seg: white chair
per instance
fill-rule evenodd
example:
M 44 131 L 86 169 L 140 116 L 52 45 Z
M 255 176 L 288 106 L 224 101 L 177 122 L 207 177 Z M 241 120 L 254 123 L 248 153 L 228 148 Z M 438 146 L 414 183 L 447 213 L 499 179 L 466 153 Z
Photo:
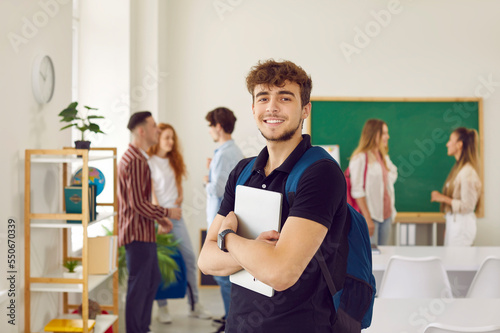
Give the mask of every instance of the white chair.
M 479 269 L 474 277 L 466 297 L 469 298 L 500 298 L 500 257 L 488 256 L 481 265 Z
M 500 326 L 493 326 L 471 327 L 461 327 L 442 324 L 436 323 L 431 323 L 425 328 L 424 333 L 500 333 Z
M 398 256 L 392 256 L 390 259 L 382 280 L 378 295 L 379 298 L 453 298 L 450 283 L 445 269 L 441 261 L 438 257 L 422 257 L 418 258 Z

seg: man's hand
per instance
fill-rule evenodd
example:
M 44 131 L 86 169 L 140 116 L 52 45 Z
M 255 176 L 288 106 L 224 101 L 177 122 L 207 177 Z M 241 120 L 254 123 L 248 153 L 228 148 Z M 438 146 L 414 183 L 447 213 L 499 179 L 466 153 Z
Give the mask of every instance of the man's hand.
M 173 226 L 172 222 L 168 218 L 164 217 L 161 219 L 157 220 L 158 224 L 159 224 L 158 229 L 158 234 L 167 234 L 172 230 Z
M 177 220 L 179 220 L 182 216 L 182 209 L 180 208 L 168 208 L 168 216 L 166 217 L 171 218 Z
M 207 165 L 206 166 L 208 170 L 210 167 L 210 163 L 211 165 L 212 158 L 207 158 Z
M 203 178 L 203 182 L 205 185 L 209 183 L 209 176 L 207 175 L 206 174 Z
M 280 233 L 274 230 L 271 230 L 263 232 L 256 238 L 256 240 L 265 242 L 272 245 L 276 245 L 277 240 L 278 241 L 280 234 Z
M 236 232 L 238 227 L 238 221 L 236 216 L 234 212 L 232 211 L 230 212 L 229 212 L 222 222 L 218 233 L 219 233 L 227 229 L 231 229 Z

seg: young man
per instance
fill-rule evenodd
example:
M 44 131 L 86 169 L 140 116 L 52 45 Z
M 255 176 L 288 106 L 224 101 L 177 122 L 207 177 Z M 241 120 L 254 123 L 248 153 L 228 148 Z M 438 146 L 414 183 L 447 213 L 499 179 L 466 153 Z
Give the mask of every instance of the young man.
M 227 108 L 223 107 L 219 107 L 207 113 L 206 118 L 209 124 L 209 133 L 212 138 L 220 146 L 215 150 L 213 158 L 208 160 L 209 175 L 204 177 L 204 182 L 207 195 L 207 223 L 209 228 L 217 213 L 220 207 L 224 193 L 225 186 L 229 175 L 232 170 L 237 164 L 244 157 L 241 151 L 232 139 L 232 133 L 235 126 L 236 118 L 233 112 Z M 215 319 L 213 324 L 220 324 L 219 331 L 224 329 L 225 319 L 228 315 L 230 304 L 230 296 L 231 284 L 228 276 L 214 276 L 214 278 L 219 285 L 224 304 L 225 314 L 221 320 Z
M 345 179 L 342 172 L 336 163 L 330 160 L 321 160 L 308 167 L 301 177 L 293 200 L 289 205 L 284 185 L 290 172 L 305 151 L 311 147 L 310 136 L 301 134 L 303 122 L 309 115 L 311 110 L 310 96 L 312 81 L 303 69 L 288 61 L 278 62 L 268 60 L 253 67 L 247 78 L 247 87 L 253 98 L 252 111 L 258 127 L 268 144 L 257 157 L 250 176 L 245 185 L 283 193 L 281 232 L 267 231 L 254 240 L 245 239 L 237 235 L 238 221 L 234 213 L 235 186 L 239 175 L 250 159 L 245 159 L 238 164 L 229 177 L 221 207 L 208 232 L 198 263 L 203 272 L 214 275 L 226 275 L 234 273 L 244 268 L 257 279 L 273 287 L 276 291 L 274 296 L 270 298 L 237 285 L 232 285 L 231 298 L 231 308 L 226 326 L 226 332 L 331 332 L 335 317 L 332 298 L 317 261 L 313 257 L 320 247 L 337 289 L 342 288 L 345 275 L 348 249 L 347 238 L 348 229 Z M 223 250 L 217 246 L 217 236 L 223 238 Z
M 181 215 L 181 208 L 162 208 L 151 203 L 151 179 L 146 152 L 148 148 L 158 142 L 159 130 L 150 112 L 144 111 L 135 113 L 131 116 L 128 125 L 133 137 L 132 142 L 119 163 L 118 178 L 118 202 L 119 206 L 118 217 L 118 246 L 125 246 L 127 265 L 129 273 L 126 303 L 126 331 L 133 333 L 145 333 L 149 331 L 152 307 L 156 292 L 161 280 L 160 272 L 158 266 L 154 220 L 159 223 L 158 233 L 167 233 L 172 229 L 172 223 L 168 218 L 180 219 Z

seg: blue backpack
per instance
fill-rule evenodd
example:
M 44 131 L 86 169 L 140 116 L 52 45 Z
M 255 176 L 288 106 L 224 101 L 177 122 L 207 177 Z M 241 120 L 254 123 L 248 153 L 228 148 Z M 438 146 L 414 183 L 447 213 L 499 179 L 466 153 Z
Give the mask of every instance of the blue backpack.
M 348 217 L 351 221 L 348 236 L 348 244 L 349 248 L 345 281 L 343 289 L 337 290 L 320 249 L 315 256 L 319 264 L 330 291 L 333 296 L 333 301 L 337 315 L 336 321 L 333 328 L 335 332 L 360 332 L 362 328 L 370 326 L 372 317 L 375 292 L 375 279 L 372 273 L 372 255 L 369 234 L 366 222 L 363 216 L 348 204 Z M 296 192 L 297 186 L 303 173 L 309 166 L 322 159 L 329 159 L 337 162 L 322 147 L 312 147 L 306 151 L 295 165 L 289 175 L 285 187 L 288 198 Z M 256 159 L 254 157 L 245 167 L 240 174 L 236 185 L 244 185 L 250 176 Z

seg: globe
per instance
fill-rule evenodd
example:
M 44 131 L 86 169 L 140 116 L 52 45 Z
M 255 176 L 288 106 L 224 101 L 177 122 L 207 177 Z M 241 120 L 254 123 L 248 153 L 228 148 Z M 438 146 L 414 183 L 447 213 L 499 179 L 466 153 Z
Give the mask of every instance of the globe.
M 105 177 L 103 173 L 98 169 L 94 167 L 90 167 L 88 168 L 89 172 L 89 185 L 96 185 L 96 191 L 97 191 L 96 195 L 98 195 L 103 191 L 105 184 Z M 82 183 L 82 169 L 79 169 L 73 176 L 71 180 L 71 185 L 81 185 Z

